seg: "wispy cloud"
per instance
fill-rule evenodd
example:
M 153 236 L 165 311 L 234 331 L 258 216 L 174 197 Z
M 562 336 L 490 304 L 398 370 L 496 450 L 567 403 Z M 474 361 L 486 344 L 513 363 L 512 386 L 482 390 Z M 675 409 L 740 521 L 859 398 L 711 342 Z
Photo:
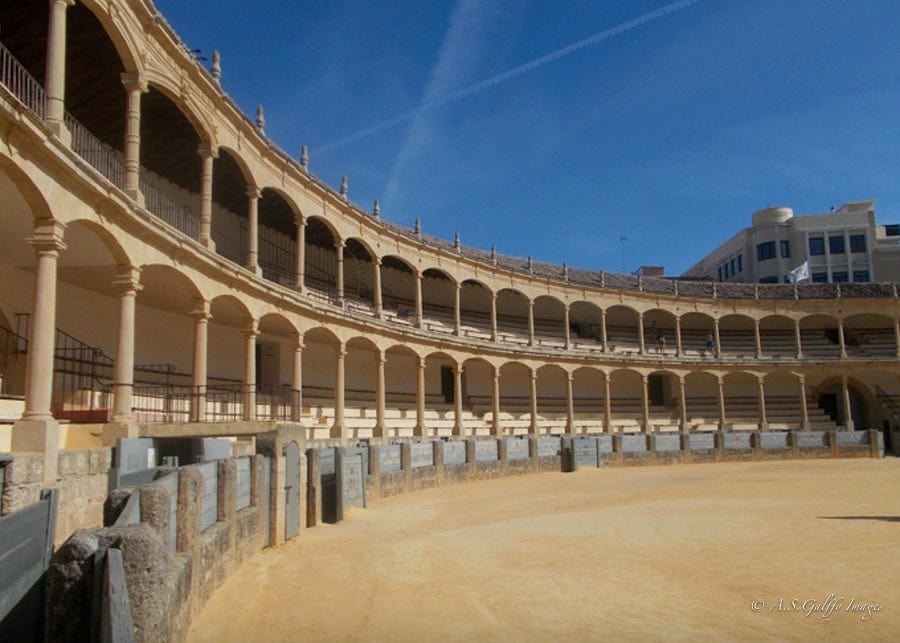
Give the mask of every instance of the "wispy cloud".
M 517 77 L 583 49 L 695 4 L 702 0 L 680 0 L 616 26 L 596 33 L 588 37 L 500 73 L 452 92 L 449 85 L 442 91 L 427 91 L 424 99 L 417 107 L 374 124 L 350 135 L 321 146 L 315 151 L 319 154 L 350 143 L 406 121 L 427 110 L 453 103 L 481 92 Z M 440 71 L 445 52 L 464 44 L 468 47 L 471 34 L 453 29 L 456 24 L 464 25 L 467 18 L 479 15 L 478 4 L 472 0 L 461 0 L 454 12 L 453 21 L 444 42 L 436 71 Z M 453 58 L 448 58 L 447 70 L 452 70 Z M 432 80 L 438 80 L 438 75 L 433 73 Z

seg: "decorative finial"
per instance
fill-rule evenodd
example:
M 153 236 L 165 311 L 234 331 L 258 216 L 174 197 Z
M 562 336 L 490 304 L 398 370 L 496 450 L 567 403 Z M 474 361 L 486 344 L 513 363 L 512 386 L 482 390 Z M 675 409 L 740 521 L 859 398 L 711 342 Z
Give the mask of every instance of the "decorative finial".
M 257 129 L 262 133 L 264 133 L 265 125 L 265 121 L 264 110 L 262 105 L 258 105 L 257 109 L 256 122 Z
M 494 245 L 492 245 L 490 254 L 491 262 L 496 265 L 497 262 L 496 249 Z
M 342 198 L 346 201 L 348 198 L 348 179 L 345 174 L 342 178 L 340 189 L 340 194 Z
M 421 235 L 421 226 L 420 219 L 416 217 L 414 227 L 414 231 L 416 235 Z
M 533 274 L 533 260 L 531 256 L 528 256 L 527 261 L 527 267 L 529 274 Z
M 373 212 L 373 216 L 376 220 L 380 220 L 380 207 L 378 199 L 374 199 Z
M 301 148 L 300 164 L 304 171 L 308 172 L 309 160 L 308 150 L 307 145 L 303 144 Z
M 460 236 L 458 232 L 456 232 L 455 235 L 454 243 L 454 247 L 455 251 L 459 253 L 461 251 L 461 247 Z
M 218 82 L 221 76 L 221 59 L 220 52 L 217 50 L 212 51 L 211 73 L 212 77 Z
M 569 272 L 568 267 L 566 262 L 563 262 L 563 276 L 565 280 L 569 280 Z

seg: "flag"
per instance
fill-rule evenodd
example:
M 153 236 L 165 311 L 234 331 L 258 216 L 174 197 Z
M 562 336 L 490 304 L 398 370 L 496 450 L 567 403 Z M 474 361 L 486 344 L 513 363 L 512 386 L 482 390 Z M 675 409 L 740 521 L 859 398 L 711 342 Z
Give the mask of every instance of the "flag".
M 788 282 L 795 283 L 810 279 L 809 264 L 807 260 L 789 272 L 788 277 Z

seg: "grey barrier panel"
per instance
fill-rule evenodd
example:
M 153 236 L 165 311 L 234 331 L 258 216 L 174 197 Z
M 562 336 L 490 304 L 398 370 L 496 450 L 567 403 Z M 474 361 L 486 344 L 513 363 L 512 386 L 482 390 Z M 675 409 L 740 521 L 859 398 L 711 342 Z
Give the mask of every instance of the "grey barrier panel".
M 285 541 L 299 535 L 300 517 L 300 451 L 297 443 L 291 440 L 283 448 L 283 454 L 285 458 L 285 522 L 284 533 Z M 248 500 L 249 498 L 249 470 L 248 472 Z
M 381 446 L 379 451 L 381 466 L 381 472 L 386 473 L 400 471 L 401 467 L 401 446 L 398 444 Z
M 603 454 L 608 454 L 612 453 L 613 449 L 612 442 L 613 444 L 612 436 L 607 434 L 603 434 L 596 437 L 598 445 L 598 453 Z
M 485 440 L 477 440 L 475 443 L 475 449 L 476 461 L 480 462 L 487 461 L 496 461 L 498 458 L 498 446 L 496 440 L 492 439 Z
M 508 460 L 521 460 L 529 458 L 529 444 L 528 440 L 519 438 L 511 438 L 507 440 L 507 454 Z
M 141 523 L 141 514 L 140 495 L 137 489 L 133 489 L 130 493 L 129 497 L 112 526 L 119 527 Z
M 115 475 L 115 488 L 139 486 L 152 483 L 156 480 L 159 470 L 155 468 L 146 469 L 128 472 L 123 473 L 119 470 L 114 469 Z
M 657 452 L 675 452 L 680 451 L 681 447 L 680 442 L 680 435 L 676 433 L 658 433 L 656 436 L 656 448 Z
M 138 471 L 152 468 L 156 466 L 156 451 L 153 438 L 125 438 L 117 440 L 114 465 L 121 473 Z
M 169 550 L 170 554 L 174 555 L 176 550 L 177 532 L 178 482 L 178 471 L 174 471 L 154 481 L 165 489 L 169 495 L 170 510 L 169 527 Z
M 599 465 L 597 443 L 595 438 L 588 438 L 580 437 L 572 439 L 572 447 L 575 466 L 589 466 L 596 467 Z
M 40 582 L 46 572 L 52 552 L 56 520 L 57 490 L 43 490 L 39 501 L 0 518 L 0 621 L 6 640 L 43 640 L 44 583 Z
M 124 565 L 121 550 L 114 548 L 109 549 L 95 557 L 95 567 L 98 563 L 102 568 L 100 599 L 97 639 L 103 643 L 110 642 L 133 643 L 135 639 L 129 596 L 125 576 Z M 102 560 L 98 561 L 98 556 L 102 556 Z
M 558 437 L 538 437 L 538 457 L 545 457 L 561 455 L 561 439 Z
M 270 542 L 270 523 L 271 509 L 270 505 L 271 499 L 271 457 L 264 456 L 263 472 L 264 472 L 262 509 L 264 516 L 263 526 L 264 534 L 264 547 L 268 547 Z
M 821 431 L 809 432 L 802 431 L 795 433 L 796 444 L 801 448 L 812 448 L 828 446 L 826 442 L 826 433 Z
M 724 439 L 723 443 L 725 449 L 736 450 L 748 450 L 752 447 L 750 442 L 751 434 L 744 432 L 726 432 L 724 435 Z
M 250 496 L 250 457 L 241 457 L 236 460 L 236 510 L 240 510 L 250 506 L 251 497 Z
M 623 453 L 639 453 L 647 451 L 646 436 L 641 433 L 636 433 L 632 434 L 621 434 L 622 449 Z
M 787 432 L 760 432 L 760 444 L 763 449 L 785 449 L 789 448 Z
M 712 450 L 715 448 L 714 435 L 711 433 L 690 433 L 688 437 L 690 450 Z
M 231 454 L 231 444 L 228 440 L 217 438 L 200 438 L 195 446 L 197 450 L 197 462 L 203 462 L 229 458 Z
M 334 475 L 336 471 L 335 466 L 335 450 L 332 446 L 332 448 L 319 449 L 320 459 L 320 474 L 323 476 L 330 475 Z
M 363 456 L 364 448 L 347 448 L 341 450 L 339 459 L 340 467 L 338 471 L 340 491 L 342 503 L 340 514 L 341 519 L 345 510 L 352 507 L 366 507 L 365 490 L 365 483 L 366 473 L 364 469 L 365 463 Z M 430 443 L 426 445 L 431 447 Z
M 858 446 L 869 445 L 868 435 L 868 431 L 836 431 L 837 440 L 837 444 L 841 446 Z
M 340 520 L 339 503 L 336 469 L 336 448 L 319 449 L 320 461 L 320 476 L 322 511 L 322 520 L 327 523 L 334 524 Z
M 411 443 L 410 448 L 411 468 L 429 467 L 434 465 L 433 458 L 433 448 L 430 442 L 424 443 Z
M 204 478 L 204 484 L 203 499 L 201 505 L 201 531 L 205 530 L 217 521 L 217 465 L 216 461 L 197 465 Z
M 466 464 L 466 443 L 463 441 L 448 441 L 443 443 L 443 456 L 445 465 L 453 465 Z

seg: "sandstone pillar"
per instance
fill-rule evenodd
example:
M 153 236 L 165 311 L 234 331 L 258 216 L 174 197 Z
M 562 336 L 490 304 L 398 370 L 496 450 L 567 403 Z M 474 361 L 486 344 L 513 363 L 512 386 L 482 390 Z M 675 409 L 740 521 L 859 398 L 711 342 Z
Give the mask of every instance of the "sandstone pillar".
M 250 421 L 256 420 L 256 341 L 259 333 L 258 328 L 258 322 L 252 319 L 248 321 L 248 327 L 244 330 L 245 340 L 245 348 L 244 369 L 243 386 L 244 390 L 243 401 L 244 405 L 243 419 Z
M 246 267 L 251 271 L 257 274 L 260 274 L 258 259 L 258 204 L 261 194 L 261 190 L 255 185 L 250 185 L 247 190 L 248 206 L 247 242 L 246 255 Z
M 134 373 L 135 331 L 135 311 L 136 295 L 139 288 L 139 269 L 127 267 L 120 271 L 113 283 L 119 295 L 119 321 L 115 364 L 114 401 L 111 422 L 127 424 L 134 421 L 134 415 L 132 409 L 132 400 Z
M 306 229 L 307 223 L 304 217 L 298 217 L 296 221 L 296 266 L 295 270 L 296 276 L 295 286 L 301 293 L 305 293 L 305 263 Z
M 146 92 L 148 88 L 146 81 L 136 73 L 122 73 L 121 78 L 127 94 L 126 104 L 124 148 L 125 182 L 125 191 L 127 195 L 138 203 L 143 205 L 143 196 L 141 192 L 139 171 L 140 167 L 140 131 L 141 109 L 141 94 Z
M 201 143 L 198 147 L 197 151 L 201 159 L 200 207 L 199 214 L 199 232 L 198 239 L 200 243 L 210 250 L 215 251 L 215 244 L 212 239 L 212 201 L 213 179 L 214 159 L 218 157 L 218 148 L 208 143 Z
M 67 144 L 71 143 L 71 135 L 64 121 L 65 109 L 66 47 L 66 21 L 67 7 L 74 5 L 74 0 L 50 0 L 49 7 L 48 30 L 45 75 L 45 85 L 46 107 L 45 120 L 48 127 L 52 132 Z
M 374 431 L 375 437 L 386 437 L 385 416 L 386 399 L 385 386 L 385 369 L 386 357 L 382 351 L 378 351 L 375 355 L 376 377 L 376 425 Z
M 192 374 L 192 389 L 191 422 L 204 422 L 206 417 L 207 368 L 208 356 L 208 324 L 211 317 L 210 312 L 210 305 L 208 301 L 200 300 L 191 315 L 194 320 L 194 336 Z

